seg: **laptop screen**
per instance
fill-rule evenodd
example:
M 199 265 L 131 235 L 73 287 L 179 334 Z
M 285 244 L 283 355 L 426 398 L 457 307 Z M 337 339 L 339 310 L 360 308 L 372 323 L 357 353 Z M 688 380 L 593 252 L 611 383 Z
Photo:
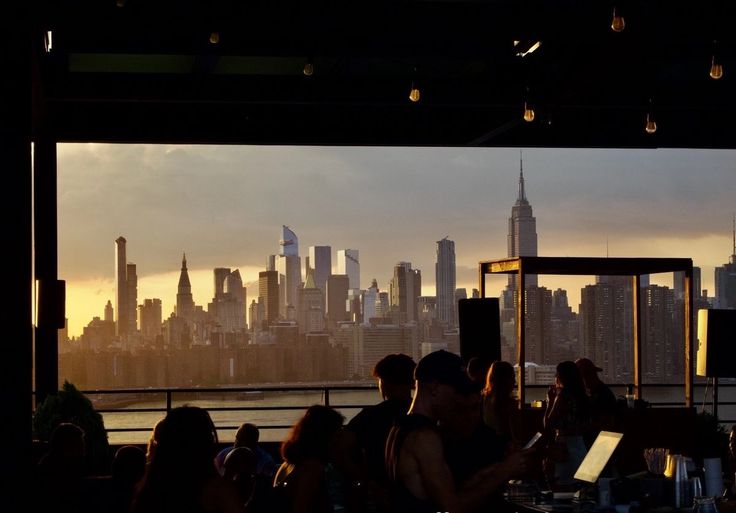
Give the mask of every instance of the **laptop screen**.
M 595 483 L 616 448 L 623 437 L 623 433 L 601 431 L 583 460 L 574 476 L 575 479 L 591 483 Z

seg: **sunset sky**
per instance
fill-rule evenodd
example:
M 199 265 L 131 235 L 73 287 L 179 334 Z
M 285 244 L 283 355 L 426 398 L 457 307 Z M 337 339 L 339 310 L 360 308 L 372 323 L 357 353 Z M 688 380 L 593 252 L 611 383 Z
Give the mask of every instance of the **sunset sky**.
M 373 277 L 385 291 L 396 261 L 409 261 L 422 271 L 423 295 L 434 295 L 435 242 L 446 236 L 455 241 L 458 287 L 477 288 L 477 264 L 482 260 L 506 257 L 507 221 L 518 191 L 519 149 L 197 146 L 61 144 L 58 151 L 59 277 L 67 281 L 67 313 L 71 335 L 77 336 L 93 316 L 102 316 L 106 300 L 114 300 L 114 240 L 122 234 L 128 241 L 128 261 L 137 264 L 139 304 L 146 298 L 161 298 L 165 318 L 173 310 L 182 252 L 186 252 L 195 303 L 206 305 L 213 296 L 213 267 L 239 268 L 245 283 L 256 280 L 269 255 L 277 253 L 281 224 L 289 225 L 298 235 L 302 262 L 310 245 L 332 245 L 334 266 L 337 249 L 354 248 L 360 251 L 362 288 L 368 287 Z M 732 217 L 736 207 L 736 151 L 692 150 L 524 149 L 524 169 L 527 196 L 534 209 L 540 256 L 606 256 L 641 257 L 690 257 L 703 270 L 703 287 L 713 294 L 714 267 L 727 262 L 732 250 Z M 581 287 L 593 278 L 542 277 L 540 285 L 566 288 L 576 310 Z M 491 286 L 500 290 L 506 279 L 494 278 Z M 671 274 L 654 280 L 671 285 Z M 248 290 L 248 302 L 257 297 L 257 289 Z

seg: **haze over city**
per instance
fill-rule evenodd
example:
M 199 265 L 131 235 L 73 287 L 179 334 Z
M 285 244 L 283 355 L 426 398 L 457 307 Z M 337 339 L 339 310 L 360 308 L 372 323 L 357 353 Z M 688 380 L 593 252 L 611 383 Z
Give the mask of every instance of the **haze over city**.
M 67 281 L 67 312 L 70 335 L 77 336 L 93 316 L 101 316 L 106 302 L 114 298 L 114 240 L 122 234 L 128 239 L 128 259 L 138 265 L 138 298 L 161 298 L 165 316 L 173 310 L 182 252 L 186 252 L 195 303 L 204 304 L 212 298 L 212 268 L 238 267 L 246 285 L 257 280 L 258 272 L 265 269 L 267 256 L 277 252 L 282 223 L 297 232 L 303 256 L 312 244 L 361 250 L 361 288 L 367 288 L 374 277 L 385 291 L 395 263 L 406 260 L 423 272 L 422 295 L 434 295 L 435 242 L 447 235 L 456 242 L 457 287 L 477 288 L 477 261 L 505 257 L 509 211 L 517 196 L 519 153 L 517 149 L 168 146 L 65 144 L 59 146 L 59 276 Z M 526 193 L 534 208 L 541 256 L 640 256 L 691 257 L 702 270 L 702 287 L 713 291 L 713 268 L 726 262 L 732 251 L 733 193 L 736 189 L 736 152 L 713 150 L 600 150 L 524 149 Z M 593 278 L 541 277 L 540 286 L 567 288 L 571 305 L 576 310 L 581 287 Z M 492 282 L 492 293 L 501 292 L 505 279 Z

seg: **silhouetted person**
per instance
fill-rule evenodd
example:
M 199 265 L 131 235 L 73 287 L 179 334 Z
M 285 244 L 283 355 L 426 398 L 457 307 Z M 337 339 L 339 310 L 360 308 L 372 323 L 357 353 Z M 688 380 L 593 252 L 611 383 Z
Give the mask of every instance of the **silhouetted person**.
M 556 384 L 549 387 L 547 406 L 544 417 L 544 426 L 546 433 L 553 441 L 554 478 L 553 484 L 565 487 L 574 484 L 574 475 L 587 452 L 584 436 L 590 428 L 591 422 L 589 402 L 580 372 L 573 361 L 563 361 L 556 366 Z
M 392 484 L 392 504 L 394 512 L 417 513 L 444 511 L 463 513 L 476 510 L 504 483 L 516 472 L 525 470 L 528 453 L 517 452 L 504 462 L 486 467 L 475 474 L 458 490 L 446 460 L 442 439 L 437 424 L 449 422 L 462 411 L 464 398 L 480 389 L 469 377 L 460 357 L 442 350 L 428 354 L 419 361 L 415 370 L 416 392 L 408 414 L 390 432 L 386 448 L 387 471 Z
M 152 459 L 157 446 L 164 423 L 165 418 L 162 418 L 155 424 L 150 436 L 149 440 L 147 444 L 146 453 L 146 462 L 149 463 Z
M 347 425 L 345 431 L 346 451 L 351 451 L 353 446 L 357 454 L 359 468 L 352 479 L 362 482 L 367 495 L 365 499 L 372 502 L 371 507 L 384 512 L 388 507 L 388 480 L 384 456 L 387 437 L 391 429 L 401 418 L 405 417 L 411 404 L 414 385 L 413 375 L 416 364 L 412 358 L 405 354 L 389 354 L 377 362 L 373 370 L 373 375 L 378 381 L 379 391 L 383 399 L 381 403 L 363 408 Z
M 207 411 L 193 406 L 181 406 L 168 412 L 158 434 L 155 447 L 142 482 L 134 498 L 131 512 L 136 513 L 196 513 L 207 512 L 242 513 L 243 509 L 234 485 L 223 480 L 218 474 L 214 466 L 217 438 L 215 427 Z
M 251 512 L 249 506 L 254 496 L 256 485 L 257 456 L 248 447 L 236 447 L 227 454 L 223 463 L 223 476 L 225 480 L 233 482 L 238 492 L 241 504 L 245 507 L 246 511 Z
M 112 463 L 112 474 L 108 476 L 93 476 L 85 478 L 83 482 L 83 511 L 93 513 L 129 513 L 135 488 L 145 474 L 146 462 L 145 452 L 137 446 L 127 445 L 119 448 L 115 453 Z
M 589 358 L 578 358 L 575 363 L 579 370 L 589 399 L 592 424 L 590 436 L 591 439 L 587 440 L 589 446 L 592 442 L 594 437 L 601 430 L 611 430 L 614 422 L 617 409 L 617 400 L 614 394 L 608 386 L 599 378 L 599 374 L 603 369 L 596 366 Z
M 287 439 L 282 443 L 281 454 L 284 461 L 278 470 L 273 484 L 276 489 L 274 512 L 297 513 L 333 513 L 336 493 L 331 493 L 331 487 L 340 484 L 330 481 L 330 449 L 338 440 L 344 419 L 341 414 L 329 407 L 320 405 L 314 405 L 309 407 L 303 417 L 296 423 Z
M 216 458 L 215 462 L 221 475 L 225 472 L 223 466 L 225 458 L 229 452 L 238 447 L 245 447 L 251 450 L 257 458 L 257 467 L 255 473 L 268 479 L 270 483 L 273 478 L 277 469 L 277 466 L 272 456 L 259 445 L 260 432 L 257 426 L 251 423 L 243 423 L 236 432 L 235 439 L 233 446 L 227 447 L 219 452 Z
M 514 368 L 509 362 L 501 361 L 495 361 L 488 371 L 485 386 L 482 392 L 482 412 L 484 424 L 492 428 L 509 449 L 513 448 L 521 443 L 519 439 L 521 418 L 518 401 L 513 393 L 516 385 Z
M 49 442 L 48 452 L 39 460 L 36 471 L 36 478 L 38 489 L 32 497 L 37 504 L 36 509 L 40 511 L 69 512 L 76 512 L 80 510 L 82 502 L 82 479 L 84 472 L 84 459 L 86 450 L 84 430 L 72 423 L 60 423 L 52 432 Z

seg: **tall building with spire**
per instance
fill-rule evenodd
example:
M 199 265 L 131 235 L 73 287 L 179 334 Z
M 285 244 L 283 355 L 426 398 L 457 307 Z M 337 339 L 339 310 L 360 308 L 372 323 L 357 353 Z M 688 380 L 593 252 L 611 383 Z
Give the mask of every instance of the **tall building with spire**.
M 194 312 L 194 304 L 191 289 L 191 284 L 189 279 L 185 252 L 183 255 L 181 271 L 178 286 L 176 300 L 176 316 L 190 322 L 192 321 Z
M 456 286 L 456 277 L 455 246 L 454 242 L 446 237 L 437 242 L 437 259 L 435 267 L 436 273 L 436 294 L 437 316 L 439 321 L 451 326 L 455 326 L 455 303 L 454 298 Z
M 523 158 L 520 150 L 520 170 L 518 192 L 518 197 L 512 208 L 511 216 L 508 221 L 507 252 L 507 257 L 530 256 L 538 256 L 536 221 L 532 211 L 532 207 L 526 196 L 523 169 Z M 526 284 L 530 286 L 537 286 L 537 275 L 526 275 Z M 509 286 L 515 289 L 515 275 L 509 275 Z

